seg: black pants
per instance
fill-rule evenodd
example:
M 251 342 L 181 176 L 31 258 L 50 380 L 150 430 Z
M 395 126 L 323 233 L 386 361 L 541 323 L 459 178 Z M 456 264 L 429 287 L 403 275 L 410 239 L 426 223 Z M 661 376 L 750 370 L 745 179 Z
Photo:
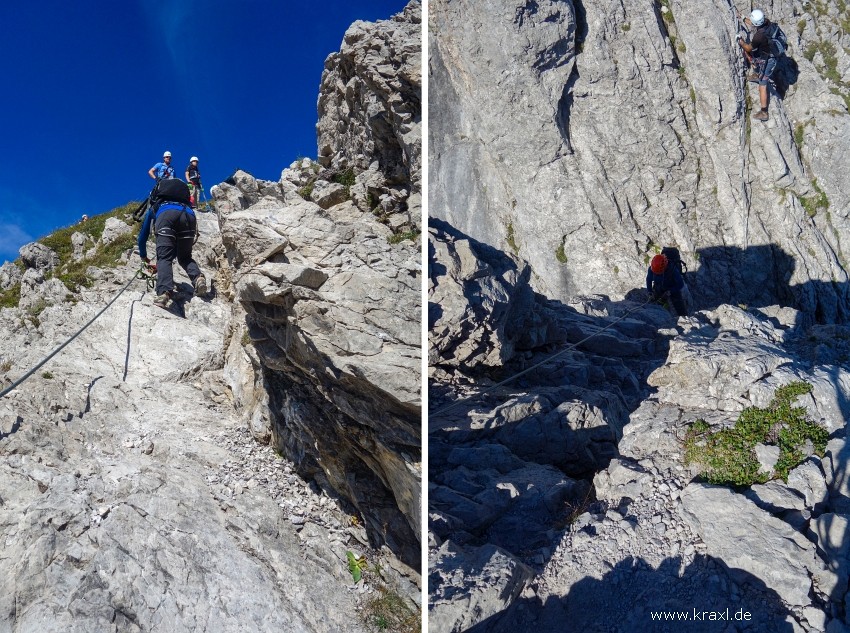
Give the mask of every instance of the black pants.
M 669 297 L 670 301 L 674 308 L 678 316 L 687 316 L 687 310 L 685 305 L 683 296 L 681 291 L 665 291 L 653 290 L 653 295 L 656 300 L 660 300 Z
M 172 265 L 175 257 L 194 285 L 195 279 L 202 274 L 197 262 L 192 257 L 192 249 L 196 231 L 196 218 L 192 213 L 179 209 L 167 209 L 158 214 L 155 223 L 157 266 L 157 277 L 156 294 L 160 295 L 167 291 L 171 292 L 174 286 Z

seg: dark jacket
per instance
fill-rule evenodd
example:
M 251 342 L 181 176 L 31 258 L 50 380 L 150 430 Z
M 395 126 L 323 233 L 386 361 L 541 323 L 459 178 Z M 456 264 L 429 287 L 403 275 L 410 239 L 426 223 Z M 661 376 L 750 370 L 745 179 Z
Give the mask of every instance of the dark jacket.
M 685 284 L 684 279 L 679 268 L 675 265 L 669 265 L 663 274 L 658 275 L 652 272 L 651 268 L 647 271 L 646 284 L 647 290 L 653 294 L 654 298 L 659 299 L 669 293 L 671 303 L 679 316 L 686 316 L 687 312 L 682 294 Z
M 663 274 L 659 275 L 652 272 L 651 268 L 648 270 L 646 280 L 646 288 L 657 295 L 667 292 L 680 294 L 684 286 L 684 279 L 679 269 L 674 265 L 669 265 Z
M 769 34 L 773 28 L 773 24 L 765 17 L 763 25 L 756 28 L 750 43 L 752 47 L 752 56 L 759 59 L 766 59 L 772 56 Z

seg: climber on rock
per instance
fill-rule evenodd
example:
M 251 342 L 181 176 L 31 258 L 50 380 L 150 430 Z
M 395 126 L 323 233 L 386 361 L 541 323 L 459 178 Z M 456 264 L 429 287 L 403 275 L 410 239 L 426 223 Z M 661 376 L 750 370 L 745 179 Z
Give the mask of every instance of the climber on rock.
M 670 265 L 667 255 L 659 254 L 653 257 L 646 278 L 646 288 L 657 302 L 663 302 L 668 296 L 678 316 L 688 316 L 684 298 L 685 284 L 681 271 L 677 265 Z
M 192 156 L 185 172 L 186 180 L 189 185 L 193 203 L 193 208 L 197 209 L 202 188 L 198 163 L 199 159 L 195 156 Z
M 778 57 L 784 54 L 787 41 L 779 26 L 769 21 L 761 10 L 756 9 L 743 21 L 749 27 L 755 27 L 755 32 L 749 32 L 751 39 L 739 33 L 737 39 L 738 44 L 744 51 L 751 63 L 752 71 L 747 77 L 748 81 L 759 83 L 760 110 L 753 115 L 755 119 L 763 122 L 768 120 L 768 85 L 776 69 Z
M 164 179 L 170 179 L 174 177 L 174 170 L 171 164 L 171 160 L 172 156 L 170 151 L 165 151 L 163 155 L 163 161 L 155 164 L 148 172 L 151 178 L 158 182 Z
M 147 242 L 152 226 L 156 236 L 157 276 L 155 306 L 167 308 L 172 298 L 174 285 L 172 265 L 175 258 L 190 278 L 197 296 L 204 296 L 207 291 L 207 282 L 197 263 L 192 257 L 192 249 L 196 234 L 197 224 L 195 214 L 189 203 L 189 189 L 186 183 L 178 179 L 171 179 L 161 182 L 157 190 L 156 197 L 145 215 L 138 238 L 139 255 L 147 265 L 152 267 L 147 254 Z

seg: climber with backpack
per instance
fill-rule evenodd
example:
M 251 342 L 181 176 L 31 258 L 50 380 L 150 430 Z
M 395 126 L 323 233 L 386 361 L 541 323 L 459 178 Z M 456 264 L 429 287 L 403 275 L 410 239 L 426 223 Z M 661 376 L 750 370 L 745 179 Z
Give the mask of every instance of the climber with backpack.
M 668 297 L 678 316 L 687 316 L 685 297 L 687 290 L 684 279 L 685 265 L 680 256 L 677 248 L 671 247 L 665 247 L 660 254 L 655 255 L 651 261 L 646 278 L 646 287 L 656 302 L 663 303 Z
M 137 242 L 140 256 L 151 271 L 155 270 L 157 276 L 155 306 L 167 308 L 172 298 L 174 286 L 173 273 L 173 261 L 175 257 L 192 282 L 196 296 L 204 296 L 207 292 L 207 282 L 197 263 L 192 257 L 192 249 L 197 233 L 197 223 L 194 211 L 189 204 L 189 189 L 186 183 L 178 179 L 167 179 L 160 182 L 153 195 L 152 201 L 143 221 Z M 155 231 L 157 265 L 152 265 L 147 253 L 147 241 L 152 228 Z
M 765 16 L 763 10 L 755 9 L 744 21 L 746 26 L 755 28 L 754 32 L 748 31 L 746 35 L 739 33 L 737 37 L 738 44 L 743 50 L 751 64 L 752 72 L 747 76 L 747 80 L 759 83 L 760 110 L 753 115 L 754 119 L 764 122 L 768 120 L 768 85 L 777 67 L 778 60 L 785 55 L 787 48 L 787 37 L 777 23 L 770 22 Z

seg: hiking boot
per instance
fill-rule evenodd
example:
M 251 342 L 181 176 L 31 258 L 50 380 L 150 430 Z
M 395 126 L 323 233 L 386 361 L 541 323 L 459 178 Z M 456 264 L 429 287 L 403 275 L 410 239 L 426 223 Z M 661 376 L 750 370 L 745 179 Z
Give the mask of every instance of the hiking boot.
M 767 110 L 761 110 L 756 113 L 753 116 L 754 119 L 764 122 L 768 120 L 769 116 Z
M 203 296 L 207 294 L 207 282 L 205 276 L 202 274 L 195 279 L 194 283 L 195 295 L 198 296 Z
M 167 291 L 159 295 L 155 298 L 153 302 L 155 306 L 163 308 L 167 308 L 169 303 L 171 299 L 171 293 Z
M 753 72 L 748 74 L 746 78 L 748 82 L 758 83 L 760 81 L 760 77 L 759 73 L 758 73 Z

